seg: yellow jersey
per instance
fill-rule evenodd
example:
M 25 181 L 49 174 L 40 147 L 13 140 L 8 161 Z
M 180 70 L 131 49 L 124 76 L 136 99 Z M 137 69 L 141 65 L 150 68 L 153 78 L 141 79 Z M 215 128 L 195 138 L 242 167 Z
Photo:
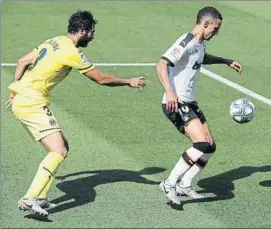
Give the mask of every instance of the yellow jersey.
M 93 69 L 94 65 L 90 63 L 86 56 L 83 53 L 83 52 L 76 47 L 71 39 L 66 36 L 59 36 L 47 40 L 33 50 L 38 54 L 35 59 L 25 72 L 21 80 L 17 81 L 13 83 L 8 87 L 12 92 L 16 94 L 20 94 L 24 96 L 39 100 L 48 100 L 48 94 L 50 90 L 60 82 L 68 75 L 72 68 L 79 70 L 80 73 L 85 73 Z

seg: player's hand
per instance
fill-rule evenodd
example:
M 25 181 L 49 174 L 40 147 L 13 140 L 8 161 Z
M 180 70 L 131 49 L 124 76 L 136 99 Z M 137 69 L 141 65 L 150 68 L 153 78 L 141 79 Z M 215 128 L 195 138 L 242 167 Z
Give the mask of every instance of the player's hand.
M 176 93 L 173 91 L 170 91 L 166 92 L 166 102 L 167 102 L 166 106 L 168 111 L 171 112 L 177 112 L 178 108 L 178 101 Z
M 9 96 L 9 98 L 5 104 L 7 110 L 8 109 L 11 107 L 14 97 L 14 94 L 11 92 Z
M 234 62 L 228 66 L 230 67 L 240 74 L 242 71 L 242 65 L 238 62 L 236 61 L 232 61 Z
M 139 77 L 135 78 L 131 78 L 129 82 L 129 86 L 133 88 L 137 88 L 142 91 L 143 89 L 146 85 L 144 79 L 145 81 L 146 77 Z
M 213 145 L 214 143 L 213 136 L 209 133 L 211 132 L 206 131 L 207 142 L 211 144 L 209 145 Z

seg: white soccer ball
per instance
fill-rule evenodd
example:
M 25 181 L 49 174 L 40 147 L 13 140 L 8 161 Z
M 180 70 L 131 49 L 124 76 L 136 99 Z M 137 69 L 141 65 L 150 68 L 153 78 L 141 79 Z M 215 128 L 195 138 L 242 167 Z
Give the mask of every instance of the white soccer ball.
M 247 123 L 251 121 L 254 118 L 255 114 L 255 107 L 254 105 L 249 99 L 245 98 L 240 98 L 234 101 L 233 101 L 230 107 L 230 115 L 233 120 L 238 123 Z

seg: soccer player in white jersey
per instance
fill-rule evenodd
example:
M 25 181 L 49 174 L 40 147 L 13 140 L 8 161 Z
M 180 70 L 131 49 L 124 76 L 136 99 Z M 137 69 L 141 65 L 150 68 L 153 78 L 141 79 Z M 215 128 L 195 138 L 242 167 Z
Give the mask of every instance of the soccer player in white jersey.
M 158 77 L 165 91 L 162 100 L 162 107 L 163 111 L 169 120 L 175 125 L 179 132 L 188 137 L 192 142 L 192 146 L 184 152 L 167 179 L 163 180 L 160 184 L 160 188 L 169 200 L 176 204 L 181 204 L 180 195 L 183 194 L 195 199 L 203 198 L 204 196 L 196 192 L 191 185 L 193 177 L 194 179 L 206 165 L 208 161 L 216 149 L 216 145 L 214 141 L 203 112 L 198 107 L 195 96 L 195 89 L 201 64 L 226 64 L 240 74 L 242 70 L 241 64 L 233 60 L 215 56 L 205 53 L 205 49 L 206 41 L 209 41 L 213 36 L 217 35 L 223 20 L 221 13 L 215 7 L 205 7 L 198 11 L 196 24 L 190 33 L 186 33 L 180 36 L 174 43 L 165 53 L 158 62 L 156 68 Z

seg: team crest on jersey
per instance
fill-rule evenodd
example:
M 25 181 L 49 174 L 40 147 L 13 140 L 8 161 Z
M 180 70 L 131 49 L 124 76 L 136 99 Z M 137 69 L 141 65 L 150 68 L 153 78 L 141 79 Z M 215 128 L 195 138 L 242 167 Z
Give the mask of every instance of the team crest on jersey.
M 189 111 L 189 110 L 188 106 L 182 106 L 181 109 L 182 113 L 188 113 Z
M 80 56 L 82 60 L 83 64 L 89 63 L 89 62 L 86 56 L 85 56 L 81 51 Z
M 56 124 L 56 120 L 55 119 L 51 119 L 50 118 L 49 123 L 51 126 L 55 126 Z

